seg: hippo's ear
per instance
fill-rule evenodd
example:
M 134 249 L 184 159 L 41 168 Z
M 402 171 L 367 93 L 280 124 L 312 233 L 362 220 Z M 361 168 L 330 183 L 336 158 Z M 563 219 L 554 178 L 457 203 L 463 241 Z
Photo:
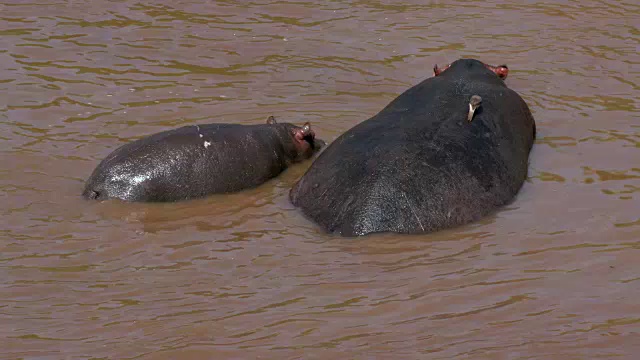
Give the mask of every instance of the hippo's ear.
M 439 68 L 437 64 L 435 64 L 433 69 L 434 75 L 434 76 L 438 76 L 439 75 L 450 67 L 450 64 L 448 64 L 442 68 Z
M 507 78 L 509 70 L 508 69 L 507 65 L 500 65 L 496 67 L 495 72 L 500 78 L 504 80 Z
M 296 127 L 293 131 L 293 133 L 295 137 L 298 141 L 302 141 L 306 138 L 315 138 L 315 134 L 313 130 L 311 129 L 311 125 L 308 121 L 301 127 Z
M 433 73 L 434 77 L 439 75 L 441 71 L 438 67 L 438 66 L 436 63 L 433 68 Z
M 493 72 L 500 78 L 504 81 L 507 77 L 509 70 L 507 66 L 507 65 L 492 66 L 490 65 L 485 64 L 485 67 Z
M 307 122 L 303 125 L 302 129 L 302 133 L 304 136 L 308 136 L 311 132 L 311 124 L 308 122 Z
M 277 122 L 274 116 L 269 116 L 266 122 L 268 124 L 276 124 Z

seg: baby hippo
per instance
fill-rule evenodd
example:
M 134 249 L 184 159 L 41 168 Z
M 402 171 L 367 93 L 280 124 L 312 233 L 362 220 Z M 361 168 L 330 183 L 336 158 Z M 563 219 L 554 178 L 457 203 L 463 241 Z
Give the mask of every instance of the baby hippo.
M 293 163 L 308 159 L 326 143 L 316 138 L 310 124 L 306 123 L 301 127 L 286 123 L 277 123 L 271 115 L 266 124 L 254 125 L 224 124 L 208 124 L 188 126 L 151 135 L 119 147 L 104 159 L 93 172 L 86 184 L 83 194 L 84 198 L 102 200 L 116 198 L 127 201 L 154 202 L 165 202 L 191 199 L 218 193 L 230 193 L 257 186 L 278 175 Z

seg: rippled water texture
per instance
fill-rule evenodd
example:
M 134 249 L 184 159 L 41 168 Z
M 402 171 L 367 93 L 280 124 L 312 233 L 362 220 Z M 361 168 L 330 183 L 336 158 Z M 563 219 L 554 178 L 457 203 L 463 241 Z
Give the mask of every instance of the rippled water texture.
M 639 105 L 640 51 L 640 7 L 637 2 L 559 1 L 554 4 L 532 2 L 453 1 L 430 5 L 417 1 L 276 1 L 263 4 L 246 1 L 169 0 L 4 0 L 0 7 L 0 335 L 0 357 L 8 359 L 79 359 L 83 358 L 206 359 L 378 358 L 383 359 L 636 359 L 640 349 L 640 130 Z M 254 190 L 190 202 L 154 205 L 86 202 L 80 198 L 83 182 L 102 158 L 124 142 L 173 127 L 204 122 L 262 123 L 268 115 L 299 124 L 311 120 L 319 137 L 330 140 L 375 113 L 405 89 L 430 76 L 434 63 L 444 64 L 461 57 L 475 57 L 492 64 L 507 63 L 512 71 L 506 83 L 526 99 L 538 123 L 538 138 L 531 156 L 530 177 L 514 203 L 476 224 L 424 236 L 377 235 L 355 240 L 324 235 L 289 204 L 288 190 L 310 163 L 290 168 L 282 176 Z

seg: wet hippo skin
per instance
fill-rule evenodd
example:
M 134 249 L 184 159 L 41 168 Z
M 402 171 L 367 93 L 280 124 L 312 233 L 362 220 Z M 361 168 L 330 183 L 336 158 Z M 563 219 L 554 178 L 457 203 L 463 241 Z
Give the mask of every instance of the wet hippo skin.
M 251 125 L 227 124 L 210 124 L 187 126 L 151 135 L 124 145 L 115 150 L 100 163 L 87 181 L 83 194 L 84 198 L 101 200 L 113 198 L 129 201 L 142 201 L 153 202 L 187 200 L 217 193 L 230 193 L 257 186 L 278 175 L 291 164 L 309 158 L 325 143 L 317 138 L 308 123 L 301 127 L 286 123 L 277 124 L 273 117 L 269 117 L 267 124 Z
M 486 215 L 512 200 L 521 187 L 527 175 L 528 158 L 535 136 L 535 123 L 528 107 L 521 97 L 503 83 L 509 71 L 505 65 L 494 67 L 472 59 L 461 59 L 444 68 L 434 67 L 434 76 L 407 90 L 376 115 L 347 131 L 324 150 L 290 192 L 290 199 L 305 215 L 327 231 L 345 236 L 355 236 L 378 232 L 426 233 L 474 221 Z

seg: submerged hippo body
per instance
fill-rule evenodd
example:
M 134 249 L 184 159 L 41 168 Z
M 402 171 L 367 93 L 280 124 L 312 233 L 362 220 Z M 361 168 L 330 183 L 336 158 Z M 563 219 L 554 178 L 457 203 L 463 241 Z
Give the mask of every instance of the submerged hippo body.
M 476 60 L 462 59 L 443 69 L 434 68 L 434 76 L 407 90 L 376 115 L 359 124 L 336 139 L 314 162 L 307 172 L 294 186 L 290 193 L 291 202 L 327 231 L 346 236 L 355 236 L 376 232 L 425 233 L 474 221 L 507 203 L 516 195 L 527 175 L 528 157 L 535 135 L 534 119 L 522 98 L 503 83 L 508 71 L 507 66 L 491 67 Z
M 323 144 L 315 136 L 308 123 L 301 127 L 286 123 L 277 124 L 271 116 L 266 124 L 256 125 L 222 124 L 212 124 L 188 126 L 155 134 L 124 145 L 114 151 L 101 162 L 87 181 L 83 194 L 85 198 L 102 200 L 116 198 L 128 201 L 175 201 L 201 197 L 211 194 L 233 192 L 257 186 L 278 175 L 292 163 L 309 158 Z

